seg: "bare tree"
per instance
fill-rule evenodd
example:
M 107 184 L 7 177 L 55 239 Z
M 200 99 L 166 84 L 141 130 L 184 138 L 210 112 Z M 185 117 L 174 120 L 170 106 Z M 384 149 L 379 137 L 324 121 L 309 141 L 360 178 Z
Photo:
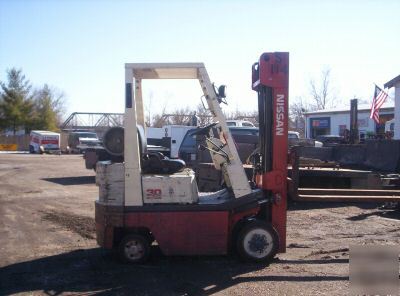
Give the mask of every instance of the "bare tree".
M 167 124 L 166 119 L 163 115 L 165 114 L 166 109 L 166 105 L 164 105 L 162 110 L 161 114 L 155 114 L 152 118 L 152 120 L 150 126 L 155 127 L 161 127 Z
M 168 116 L 168 121 L 170 124 L 181 125 L 189 125 L 189 124 L 191 120 L 191 116 L 193 115 L 194 111 L 190 110 L 189 106 L 184 108 L 181 108 L 177 109 Z
M 330 82 L 330 75 L 331 71 L 328 67 L 322 71 L 321 76 L 321 80 L 319 83 L 312 79 L 310 81 L 310 93 L 316 110 L 321 110 L 326 108 L 332 106 L 335 98 L 332 93 Z
M 144 105 L 146 115 L 145 116 L 145 125 L 148 127 L 150 127 L 152 123 L 151 121 L 152 119 L 152 110 L 153 104 L 152 106 L 153 101 L 154 93 L 151 91 L 147 100 L 145 100 L 145 107 Z
M 353 99 L 357 99 L 358 100 L 358 104 L 362 104 L 366 105 L 370 104 L 369 100 L 358 97 L 355 95 L 354 94 Z
M 198 126 L 204 126 L 210 124 L 212 121 L 212 117 L 211 112 L 207 109 L 204 108 L 203 104 L 199 103 L 197 106 L 196 110 L 196 114 L 195 114 L 198 118 Z
M 152 118 L 151 125 L 149 126 L 156 127 L 161 127 L 165 125 L 169 125 L 173 124 L 178 125 L 192 125 L 194 121 L 194 115 L 197 120 L 197 126 L 204 126 L 211 123 L 213 121 L 213 117 L 208 109 L 205 109 L 202 104 L 198 104 L 195 110 L 189 108 L 189 107 L 173 109 L 170 113 L 166 113 L 166 108 L 165 106 L 160 114 L 155 114 Z M 241 111 L 237 110 L 230 113 L 225 113 L 226 119 L 245 120 L 251 121 L 253 123 L 257 126 L 258 124 L 258 111 Z
M 301 97 L 297 97 L 294 101 L 294 102 L 290 104 L 289 109 L 289 128 L 292 130 L 299 132 L 302 137 L 304 137 L 305 133 L 305 113 L 312 110 L 313 108 L 305 102 L 304 101 Z
M 235 110 L 235 111 L 228 113 L 224 113 L 226 119 L 239 120 L 246 120 L 251 122 L 257 126 L 258 124 L 258 111 L 241 111 L 238 109 Z

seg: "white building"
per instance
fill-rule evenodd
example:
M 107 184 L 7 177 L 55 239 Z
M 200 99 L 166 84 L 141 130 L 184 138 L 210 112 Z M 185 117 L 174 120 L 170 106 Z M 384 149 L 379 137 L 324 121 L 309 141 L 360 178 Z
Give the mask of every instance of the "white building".
M 305 113 L 305 138 L 314 138 L 320 135 L 343 135 L 345 130 L 350 128 L 350 106 L 346 107 L 342 107 L 333 109 L 327 109 Z M 381 108 L 379 113 L 380 117 L 379 124 L 377 124 L 370 118 L 370 112 L 371 104 L 358 104 L 358 128 L 361 138 L 368 133 L 380 134 L 384 134 L 385 130 L 385 122 L 394 118 L 394 102 L 386 102 Z

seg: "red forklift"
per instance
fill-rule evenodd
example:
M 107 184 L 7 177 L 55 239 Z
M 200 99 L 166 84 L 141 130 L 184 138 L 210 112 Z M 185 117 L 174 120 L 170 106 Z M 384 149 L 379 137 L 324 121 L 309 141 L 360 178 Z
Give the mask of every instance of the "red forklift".
M 99 198 L 95 203 L 95 213 L 97 241 L 101 247 L 118 250 L 120 257 L 125 261 L 131 263 L 145 262 L 150 256 L 152 244 L 157 244 L 164 255 L 221 255 L 236 253 L 245 260 L 257 262 L 268 262 L 278 253 L 286 251 L 287 162 L 288 100 L 289 54 L 285 52 L 262 53 L 258 62 L 252 66 L 252 89 L 258 93 L 260 152 L 254 159 L 254 180 L 249 182 L 222 112 L 221 104 L 226 103 L 225 86 L 216 87 L 211 83 L 203 63 L 125 64 L 125 107 L 124 128 L 115 128 L 106 133 L 103 140 L 106 149 L 110 154 L 121 157 L 121 162 L 98 162 L 96 172 L 96 182 L 99 187 Z M 213 117 L 213 123 L 194 131 L 192 137 L 202 135 L 207 139 L 204 148 L 210 152 L 215 167 L 223 172 L 225 188 L 216 192 L 199 193 L 193 171 L 184 167 L 184 161 L 169 159 L 161 154 L 147 151 L 142 94 L 142 79 L 197 79 L 200 83 L 204 98 Z

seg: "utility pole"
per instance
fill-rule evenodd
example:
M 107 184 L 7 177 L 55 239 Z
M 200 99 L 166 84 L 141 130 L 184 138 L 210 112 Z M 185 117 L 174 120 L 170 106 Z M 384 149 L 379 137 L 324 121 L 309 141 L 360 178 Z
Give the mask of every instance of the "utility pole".
M 358 99 L 355 98 L 350 101 L 351 102 L 350 117 L 350 144 L 358 144 L 359 142 L 358 122 Z

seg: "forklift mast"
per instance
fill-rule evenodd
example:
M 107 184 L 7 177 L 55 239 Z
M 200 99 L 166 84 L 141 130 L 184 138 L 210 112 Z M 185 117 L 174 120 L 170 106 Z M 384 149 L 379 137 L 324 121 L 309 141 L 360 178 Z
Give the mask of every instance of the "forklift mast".
M 255 165 L 255 181 L 258 187 L 264 190 L 268 196 L 272 201 L 270 211 L 270 222 L 277 231 L 280 241 L 279 252 L 285 252 L 286 244 L 286 219 L 287 197 L 287 167 L 288 145 L 288 88 L 289 66 L 289 53 L 285 52 L 275 52 L 273 53 L 263 53 L 260 57 L 259 62 L 254 64 L 252 68 L 252 89 L 258 92 L 259 124 L 259 141 L 260 153 Z

